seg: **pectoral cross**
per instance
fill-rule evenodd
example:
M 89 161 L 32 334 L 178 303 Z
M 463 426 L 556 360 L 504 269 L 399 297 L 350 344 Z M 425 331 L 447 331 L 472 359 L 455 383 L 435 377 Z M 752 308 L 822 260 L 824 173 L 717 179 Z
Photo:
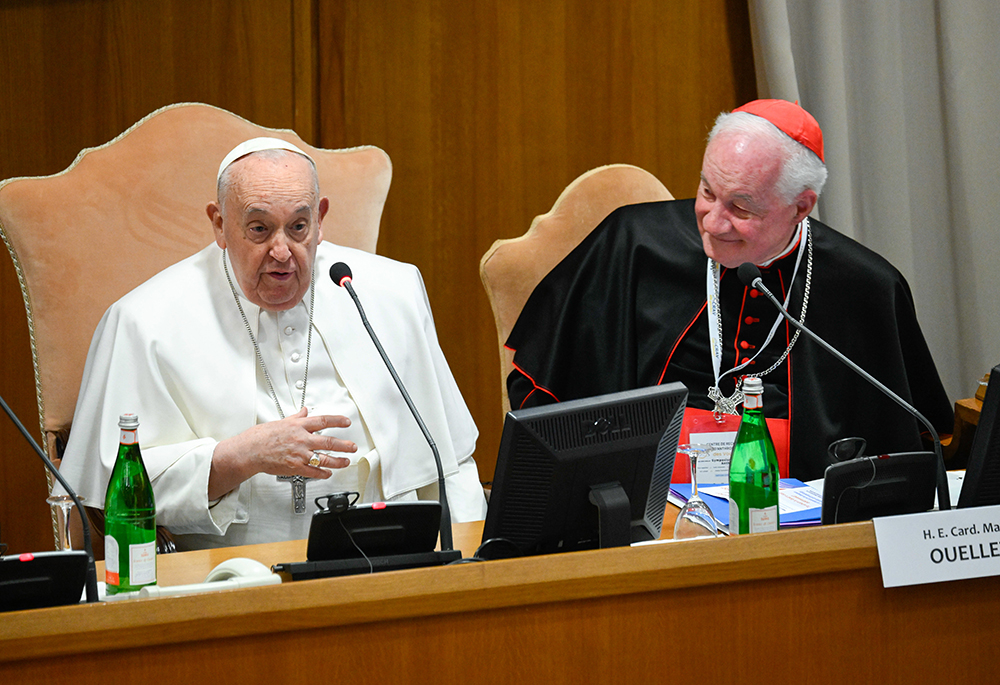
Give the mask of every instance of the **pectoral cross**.
M 728 398 L 725 397 L 717 386 L 710 387 L 708 393 L 708 398 L 715 402 L 715 406 L 713 411 L 716 421 L 721 422 L 723 415 L 728 414 L 736 415 L 738 406 L 743 402 L 744 396 L 738 384 L 734 394 Z
M 304 515 L 306 512 L 306 481 L 314 479 L 297 475 L 295 476 L 277 476 L 278 481 L 290 481 L 292 489 L 292 495 L 293 513 L 297 515 Z

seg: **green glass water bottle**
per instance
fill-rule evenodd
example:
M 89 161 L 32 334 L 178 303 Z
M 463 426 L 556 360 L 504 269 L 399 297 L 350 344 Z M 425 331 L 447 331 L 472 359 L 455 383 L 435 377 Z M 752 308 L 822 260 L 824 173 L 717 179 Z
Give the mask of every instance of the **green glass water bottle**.
M 743 382 L 744 410 L 732 451 L 729 474 L 729 530 L 731 535 L 775 531 L 779 529 L 779 474 L 776 451 L 766 423 L 763 411 L 763 383 L 759 377 L 747 377 Z
M 119 421 L 120 443 L 117 458 L 105 496 L 105 557 L 107 593 L 137 592 L 141 587 L 156 584 L 156 549 L 155 506 L 152 486 L 143 462 L 137 438 L 138 418 L 135 414 L 122 414 Z

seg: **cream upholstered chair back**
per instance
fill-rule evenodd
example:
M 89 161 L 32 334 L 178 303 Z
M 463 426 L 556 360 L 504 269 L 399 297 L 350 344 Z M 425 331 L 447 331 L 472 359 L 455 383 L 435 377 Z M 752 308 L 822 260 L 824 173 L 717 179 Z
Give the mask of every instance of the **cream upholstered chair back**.
M 384 151 L 370 146 L 341 150 L 321 150 L 306 144 L 292 131 L 263 128 L 222 109 L 202 104 L 177 104 L 155 111 L 107 145 L 82 151 L 67 170 L 49 177 L 9 179 L 0 184 L 0 232 L 12 256 L 23 293 L 31 337 L 39 415 L 47 453 L 57 462 L 69 431 L 92 333 L 107 307 L 160 270 L 199 251 L 215 239 L 205 206 L 215 198 L 217 168 L 227 152 L 244 139 L 268 135 L 292 142 L 315 158 L 322 195 L 330 198 L 330 210 L 324 222 L 324 239 L 374 252 L 382 213 L 391 178 L 391 163 Z
M 512 369 L 512 354 L 505 346 L 505 342 L 531 292 L 544 276 L 584 239 L 602 220 L 618 207 L 645 202 L 674 199 L 672 195 L 655 176 L 637 166 L 614 164 L 593 169 L 578 177 L 564 190 L 548 213 L 536 217 L 525 234 L 516 238 L 496 241 L 480 260 L 480 274 L 493 311 L 499 342 L 503 411 L 510 410 L 505 380 Z

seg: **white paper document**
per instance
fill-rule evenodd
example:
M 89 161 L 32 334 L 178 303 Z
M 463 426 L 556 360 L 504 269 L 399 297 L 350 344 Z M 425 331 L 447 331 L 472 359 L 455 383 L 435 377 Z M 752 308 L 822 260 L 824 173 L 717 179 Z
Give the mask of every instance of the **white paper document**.
M 782 480 L 779 484 L 779 516 L 782 516 L 821 507 L 822 503 L 822 492 L 806 484 L 796 481 L 792 484 Z M 728 499 L 728 485 L 713 485 L 699 488 L 699 492 L 712 495 L 724 499 Z

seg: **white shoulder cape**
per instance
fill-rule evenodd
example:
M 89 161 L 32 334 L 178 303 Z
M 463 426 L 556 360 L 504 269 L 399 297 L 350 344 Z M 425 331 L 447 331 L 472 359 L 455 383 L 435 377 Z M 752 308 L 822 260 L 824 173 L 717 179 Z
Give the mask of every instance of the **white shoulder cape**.
M 118 416 L 131 411 L 140 418 L 139 438 L 144 461 L 154 485 L 158 522 L 177 533 L 224 534 L 207 505 L 207 484 L 212 452 L 218 441 L 240 433 L 256 423 L 256 357 L 222 268 L 222 251 L 214 244 L 160 273 L 110 307 L 96 329 L 89 353 L 71 432 L 61 470 L 91 506 L 101 506 L 119 445 Z M 322 241 L 317 252 L 314 325 L 368 427 L 381 464 L 382 488 L 386 500 L 437 481 L 433 455 L 364 327 L 350 294 L 329 279 L 331 264 L 343 260 L 353 269 L 353 283 L 368 319 L 435 440 L 448 477 L 458 472 L 460 464 L 472 456 L 478 432 L 439 346 L 422 279 L 416 267 Z M 246 522 L 246 511 L 233 513 L 234 522 Z M 231 507 L 241 508 L 237 497 L 227 496 Z M 245 311 L 252 320 L 257 312 Z

